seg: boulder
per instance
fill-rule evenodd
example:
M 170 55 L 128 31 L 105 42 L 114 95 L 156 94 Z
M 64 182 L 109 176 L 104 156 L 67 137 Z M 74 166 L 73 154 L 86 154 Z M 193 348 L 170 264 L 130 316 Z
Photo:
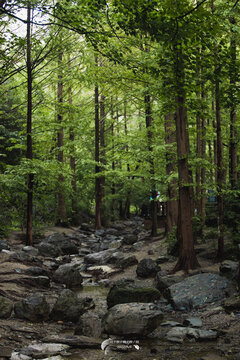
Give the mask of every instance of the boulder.
M 95 338 L 99 338 L 101 337 L 102 329 L 102 320 L 99 316 L 98 314 L 91 312 L 85 312 L 80 318 L 76 328 L 75 329 L 75 335 L 82 335 Z
M 55 258 L 61 255 L 62 253 L 60 248 L 58 244 L 55 244 L 49 243 L 45 240 L 43 241 L 37 245 L 38 251 L 39 249 L 39 254 L 42 256 L 51 257 Z
M 200 318 L 192 317 L 191 318 L 187 318 L 183 321 L 183 325 L 187 327 L 189 326 L 195 328 L 201 327 L 202 325 L 202 320 Z
M 81 287 L 82 281 L 83 281 L 82 277 L 78 268 L 75 264 L 63 264 L 65 265 L 60 265 L 58 269 L 55 272 L 53 276 L 53 280 L 58 283 L 63 284 L 65 284 L 68 288 L 77 287 Z
M 25 270 L 25 273 L 29 275 L 36 276 L 49 276 L 48 271 L 47 271 L 44 269 L 38 266 L 32 266 L 34 267 L 30 267 Z
M 155 288 L 148 286 L 144 286 L 139 283 L 135 283 L 130 279 L 124 279 L 116 282 L 111 288 L 107 296 L 107 302 L 108 308 L 110 308 L 117 304 L 130 303 L 134 302 L 138 303 L 146 303 L 153 302 L 156 300 L 160 299 L 161 295 L 159 291 Z
M 85 263 L 90 264 L 104 265 L 107 264 L 112 255 L 113 251 L 113 250 L 109 249 L 111 250 L 106 250 L 90 254 L 85 256 L 84 259 Z
M 138 264 L 138 261 L 135 255 L 127 254 L 129 255 L 124 256 L 120 259 L 117 261 L 116 262 L 116 266 L 122 269 L 125 269 L 129 267 L 130 266 L 132 266 Z
M 155 261 L 149 258 L 145 258 L 140 261 L 137 267 L 136 272 L 138 277 L 145 278 L 150 277 L 154 277 L 160 269 L 160 268 Z
M 24 299 L 14 304 L 14 310 L 16 317 L 28 320 L 34 322 L 38 322 L 47 320 L 49 317 L 50 311 L 50 307 L 46 300 L 45 296 L 39 293 L 35 293 Z
M 216 331 L 208 330 L 202 330 L 194 328 L 187 327 L 174 327 L 167 333 L 166 337 L 168 341 L 174 342 L 181 343 L 187 338 L 193 338 L 198 341 L 216 340 L 218 336 L 217 332 Z
M 78 254 L 78 248 L 75 244 L 72 240 L 70 240 L 72 239 L 64 234 L 57 233 L 55 233 L 50 235 L 40 243 L 37 247 L 40 255 L 45 256 L 57 257 L 60 255 L 65 255 Z
M 185 276 L 171 275 L 162 275 L 162 273 L 163 272 L 159 271 L 156 276 L 155 281 L 157 289 L 163 293 L 167 288 L 171 286 L 184 280 Z
M 30 255 L 33 256 L 37 256 L 39 252 L 40 251 L 36 248 L 32 246 L 26 246 L 21 249 Z
M 52 311 L 50 315 L 52 319 L 58 321 L 58 320 L 76 322 L 79 320 L 80 315 L 82 315 L 84 311 L 84 305 L 82 301 L 78 299 L 77 295 L 72 291 L 68 289 L 64 289 L 60 294 L 56 302 L 53 307 Z
M 129 303 L 127 304 L 120 304 L 116 305 L 109 310 L 108 311 L 104 319 L 104 327 L 105 331 L 109 334 L 115 335 L 132 336 L 144 336 L 150 333 L 156 329 L 161 323 L 163 318 L 163 314 L 155 304 L 149 303 Z
M 13 302 L 7 298 L 0 296 L 0 318 L 6 319 L 10 317 L 13 309 Z
M 126 234 L 125 236 L 124 234 L 123 243 L 127 245 L 132 245 L 138 241 L 138 236 L 134 234 Z
M 225 297 L 225 291 L 229 284 L 229 280 L 217 274 L 207 273 L 200 273 L 202 274 L 193 275 L 178 283 L 170 286 L 167 291 L 164 292 L 164 295 L 172 305 L 174 309 L 184 311 L 199 307 L 209 303 L 224 299 Z

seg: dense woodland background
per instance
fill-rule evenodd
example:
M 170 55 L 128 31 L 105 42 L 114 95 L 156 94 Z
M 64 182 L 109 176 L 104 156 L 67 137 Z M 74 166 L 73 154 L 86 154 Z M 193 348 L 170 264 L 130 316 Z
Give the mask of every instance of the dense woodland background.
M 224 240 L 229 239 L 234 250 L 240 242 L 240 185 L 239 176 L 240 128 L 239 113 L 240 91 L 239 85 L 240 1 L 210 0 L 114 0 L 107 2 L 103 0 L 21 1 L 0 1 L 0 6 L 0 120 L 0 235 L 5 238 L 11 229 L 26 228 L 26 243 L 31 245 L 41 226 L 47 224 L 78 225 L 82 222 L 92 221 L 97 229 L 119 218 L 127 218 L 134 214 L 141 214 L 142 208 L 148 208 L 152 223 L 152 236 L 157 236 L 157 192 L 167 205 L 166 223 L 169 241 L 178 239 L 179 259 L 175 269 L 187 269 L 199 266 L 194 251 L 194 242 L 197 235 L 203 239 L 205 225 L 217 227 L 217 256 L 222 258 L 227 250 Z

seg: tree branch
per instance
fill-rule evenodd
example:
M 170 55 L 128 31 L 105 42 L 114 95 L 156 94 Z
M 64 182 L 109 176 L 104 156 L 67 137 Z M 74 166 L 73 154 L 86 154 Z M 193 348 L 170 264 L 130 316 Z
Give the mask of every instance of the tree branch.
M 182 19 L 187 16 L 189 15 L 196 10 L 204 3 L 209 0 L 203 0 L 199 3 L 192 9 L 183 15 L 180 16 L 175 19 Z M 239 0 L 237 0 L 238 3 Z

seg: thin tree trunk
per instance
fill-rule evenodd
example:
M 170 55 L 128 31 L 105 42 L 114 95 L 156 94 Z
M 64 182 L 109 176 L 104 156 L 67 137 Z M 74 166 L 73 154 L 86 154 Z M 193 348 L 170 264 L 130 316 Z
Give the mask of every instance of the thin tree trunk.
M 176 180 L 172 180 L 168 185 L 167 194 L 168 199 L 167 204 L 167 213 L 166 220 L 167 232 L 171 232 L 174 226 L 177 226 L 178 212 L 178 206 L 176 184 Z M 176 133 L 174 119 L 174 112 L 169 112 L 165 117 L 165 141 L 166 145 L 173 145 L 176 140 Z M 171 150 L 166 152 L 166 172 L 168 176 L 175 171 L 176 167 L 176 152 Z M 173 129 L 174 126 L 174 131 Z
M 237 137 L 236 122 L 237 118 L 236 113 L 236 102 L 235 98 L 236 86 L 237 73 L 236 64 L 236 43 L 235 34 L 232 29 L 232 33 L 230 45 L 230 61 L 231 59 L 230 68 L 230 101 L 231 105 L 230 114 L 230 133 L 229 156 L 229 176 L 231 187 L 231 189 L 236 189 L 237 181 L 238 177 L 237 170 L 238 161 L 237 154 Z M 230 22 L 233 26 L 236 24 L 236 20 L 233 16 L 230 20 Z
M 72 113 L 71 108 L 69 111 L 70 120 L 70 124 L 69 137 L 71 149 L 70 162 L 70 166 L 72 170 L 72 179 L 71 183 L 72 187 L 72 219 L 74 223 L 76 221 L 77 207 L 77 197 L 76 199 L 77 194 L 76 175 L 76 168 L 75 149 L 75 145 L 74 143 L 75 139 L 74 128 L 72 122 L 73 122 Z M 69 91 L 69 102 L 70 108 L 72 105 L 72 90 L 70 86 Z
M 63 150 L 63 137 L 64 139 L 63 122 L 62 108 L 63 100 L 63 82 L 62 69 L 63 63 L 62 65 L 63 55 L 61 48 L 59 51 L 58 60 L 59 73 L 58 76 L 58 109 L 57 120 L 60 128 L 59 128 L 57 136 L 58 156 L 58 160 L 61 165 L 64 161 Z M 60 186 L 59 185 L 58 198 L 58 217 L 57 224 L 64 225 L 66 225 L 67 221 L 66 205 L 65 200 L 65 195 L 63 191 L 64 178 L 63 174 L 60 174 L 58 179 Z
M 130 189 L 128 189 L 127 194 L 127 196 L 124 209 L 124 218 L 126 218 L 126 219 L 130 217 L 130 209 L 131 193 Z M 125 135 L 127 139 L 128 130 L 127 127 L 127 104 L 125 99 L 124 104 L 124 125 Z M 127 167 L 128 172 L 130 172 L 130 167 L 128 162 Z M 128 145 L 126 145 L 126 152 L 128 152 Z M 130 178 L 128 175 L 128 179 L 130 182 Z
M 111 127 L 112 145 L 112 170 L 114 173 L 115 169 L 115 152 L 114 129 L 114 112 L 113 103 L 113 99 L 111 96 L 111 118 L 112 122 Z M 111 185 L 112 200 L 111 203 L 111 220 L 114 221 L 115 217 L 115 195 L 116 191 L 114 179 L 113 178 Z
M 104 172 L 105 168 L 105 96 L 101 94 L 100 99 L 100 150 L 101 148 L 100 154 L 101 172 Z M 105 176 L 101 174 L 100 180 L 101 184 L 100 187 L 101 195 L 100 193 L 101 199 L 101 203 L 100 207 L 101 213 L 101 221 L 102 225 L 106 225 L 106 221 L 104 211 L 104 207 L 105 187 Z
M 179 257 L 174 269 L 174 271 L 183 270 L 188 271 L 189 269 L 193 269 L 200 266 L 197 259 L 194 248 L 194 241 L 192 225 L 192 216 L 193 202 L 192 193 L 193 193 L 191 184 L 192 180 L 190 174 L 188 162 L 189 148 L 189 136 L 187 122 L 187 114 L 185 104 L 184 75 L 184 64 L 181 46 L 181 43 L 174 46 L 175 64 L 175 72 L 176 90 L 177 94 L 176 99 L 176 132 L 177 144 L 178 166 L 179 192 L 178 223 L 177 233 L 179 244 Z
M 151 235 L 152 237 L 157 236 L 157 203 L 156 199 L 157 195 L 155 182 L 154 179 L 155 170 L 154 169 L 153 151 L 152 144 L 152 124 L 153 120 L 152 116 L 151 101 L 150 95 L 146 92 L 144 100 L 145 104 L 145 115 L 147 132 L 148 142 L 149 159 L 150 167 L 150 180 L 152 196 L 151 205 L 151 212 L 152 224 Z
M 95 181 L 95 227 L 96 229 L 100 229 L 102 225 L 101 222 L 101 180 L 99 176 L 98 175 L 100 171 L 99 160 L 100 162 L 100 149 L 99 142 L 100 138 L 99 133 L 100 128 L 99 115 L 99 90 L 97 84 L 95 87 L 95 176 L 96 174 Z M 98 63 L 96 58 L 96 66 L 98 66 Z
M 27 94 L 27 146 L 26 159 L 32 160 L 33 156 L 32 147 L 32 79 L 32 73 L 31 50 L 31 8 L 30 3 L 28 3 L 27 14 L 27 85 L 28 89 Z M 33 208 L 33 185 L 34 175 L 30 172 L 27 177 L 27 217 L 26 240 L 26 245 L 33 245 L 32 232 Z
M 215 86 L 216 108 L 216 118 L 217 140 L 217 176 L 216 180 L 217 190 L 217 195 L 218 217 L 218 228 L 219 232 L 218 237 L 218 252 L 217 256 L 221 259 L 224 255 L 224 232 L 223 215 L 224 217 L 223 208 L 223 192 L 222 194 L 223 188 L 224 177 L 223 166 L 223 150 L 222 139 L 221 120 L 220 97 L 220 68 L 219 64 L 216 64 L 215 69 Z

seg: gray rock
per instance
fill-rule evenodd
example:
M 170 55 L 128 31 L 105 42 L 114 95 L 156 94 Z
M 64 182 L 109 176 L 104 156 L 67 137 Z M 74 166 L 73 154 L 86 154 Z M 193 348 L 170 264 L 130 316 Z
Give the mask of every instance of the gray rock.
M 6 319 L 10 317 L 13 309 L 13 302 L 7 298 L 0 296 L 0 318 Z
M 225 295 L 225 291 L 230 282 L 227 279 L 216 274 L 208 273 L 202 273 L 187 278 L 179 283 L 170 286 L 164 294 L 175 310 L 189 310 L 193 308 L 197 308 L 206 304 L 209 303 L 224 299 Z
M 169 287 L 184 280 L 185 276 L 169 275 L 162 275 L 161 271 L 159 271 L 156 276 L 156 286 L 159 291 L 163 292 Z
M 112 307 L 117 304 L 130 303 L 134 302 L 145 303 L 153 302 L 156 300 L 160 299 L 161 295 L 160 293 L 156 288 L 148 286 L 144 286 L 139 283 L 135 283 L 130 279 L 123 279 L 116 282 L 111 288 L 107 296 L 107 300 L 108 308 Z
M 163 318 L 163 314 L 156 305 L 150 303 L 146 304 L 140 303 L 129 303 L 127 304 L 120 304 L 116 305 L 109 310 L 106 315 L 104 319 L 104 326 L 105 330 L 108 334 L 117 335 L 125 335 L 123 336 L 133 335 L 144 336 L 150 333 L 154 330 L 160 325 Z
M 140 261 L 137 267 L 136 272 L 138 277 L 145 278 L 150 277 L 154 277 L 160 269 L 160 268 L 155 261 L 149 258 L 145 258 Z
M 66 236 L 65 234 L 55 233 L 50 235 L 40 243 L 37 247 L 40 255 L 45 256 L 57 257 L 60 255 L 65 255 L 78 254 L 78 248 L 70 237 Z
M 138 261 L 135 255 L 128 254 L 130 255 L 127 255 L 123 257 L 117 261 L 116 262 L 116 266 L 122 269 L 125 269 L 129 267 L 130 266 L 132 266 L 138 264 Z
M 82 301 L 78 299 L 77 295 L 72 291 L 68 289 L 64 289 L 60 294 L 56 302 L 53 307 L 52 311 L 50 315 L 52 319 L 57 321 L 60 320 L 65 321 L 78 322 L 80 315 L 82 315 L 84 311 L 84 305 Z
M 21 250 L 21 251 L 16 252 L 11 255 L 10 258 L 12 260 L 20 262 L 30 262 L 34 261 L 34 257 L 33 256 L 29 254 L 24 251 Z
M 29 275 L 36 276 L 48 276 L 48 271 L 47 271 L 44 269 L 38 266 L 32 266 L 34 267 L 29 267 L 29 268 L 25 270 L 25 273 Z
M 126 234 L 125 236 L 124 234 L 123 243 L 127 245 L 132 245 L 138 241 L 138 236 L 133 234 Z
M 59 256 L 62 254 L 60 246 L 56 244 L 49 243 L 45 240 L 38 244 L 37 247 L 39 251 L 39 254 L 42 256 L 52 257 L 54 258 Z
M 218 336 L 216 331 L 208 330 L 202 330 L 194 328 L 184 327 L 173 327 L 166 335 L 167 340 L 172 342 L 181 343 L 187 338 L 193 338 L 198 341 L 209 340 L 213 340 L 217 339 L 217 335 Z
M 102 329 L 102 320 L 99 316 L 98 314 L 91 312 L 87 312 L 80 317 L 79 321 L 75 330 L 75 335 L 82 335 L 90 337 L 99 338 L 101 337 Z
M 39 293 L 35 293 L 24 299 L 14 304 L 14 310 L 16 317 L 24 319 L 26 319 L 33 322 L 44 321 L 48 319 L 49 318 L 50 310 L 49 304 L 47 302 L 45 296 Z
M 90 254 L 85 256 L 84 259 L 85 263 L 90 264 L 104 265 L 107 264 L 112 255 L 113 251 L 113 250 L 109 249 L 111 250 L 106 250 Z
M 44 287 L 50 287 L 50 278 L 46 276 L 36 276 L 34 280 L 36 284 L 37 285 Z
M 202 320 L 200 318 L 192 317 L 190 318 L 188 318 L 184 320 L 183 325 L 188 327 L 189 326 L 195 328 L 202 327 Z
M 173 327 L 181 327 L 181 324 L 179 322 L 173 321 L 166 321 L 162 323 L 161 326 L 165 326 L 168 327 L 166 326 Z
M 20 352 L 25 355 L 29 356 L 32 358 L 41 358 L 46 356 L 57 355 L 63 353 L 69 349 L 70 347 L 69 345 L 57 343 L 38 343 L 34 344 L 31 344 L 27 347 L 21 350 Z
M 12 352 L 10 360 L 32 360 L 32 357 L 30 356 L 25 355 L 20 352 L 16 351 L 15 351 L 13 352 Z
M 21 249 L 30 255 L 33 256 L 37 256 L 39 252 L 40 251 L 36 248 L 31 246 L 26 246 Z
M 10 248 L 6 241 L 7 240 L 0 240 L 0 251 L 5 250 L 9 250 Z
M 166 255 L 162 255 L 164 256 L 161 256 L 156 259 L 156 263 L 158 264 L 162 264 L 168 262 L 170 260 L 170 256 Z
M 82 277 L 78 268 L 75 264 L 63 264 L 65 265 L 60 265 L 58 269 L 55 272 L 53 276 L 53 280 L 58 283 L 64 284 L 69 288 L 77 287 L 81 287 L 82 281 L 83 281 Z
M 233 279 L 235 277 L 238 267 L 238 262 L 233 261 L 229 260 L 226 260 L 220 264 L 220 269 L 219 267 L 220 274 L 224 275 L 225 276 L 230 279 Z

